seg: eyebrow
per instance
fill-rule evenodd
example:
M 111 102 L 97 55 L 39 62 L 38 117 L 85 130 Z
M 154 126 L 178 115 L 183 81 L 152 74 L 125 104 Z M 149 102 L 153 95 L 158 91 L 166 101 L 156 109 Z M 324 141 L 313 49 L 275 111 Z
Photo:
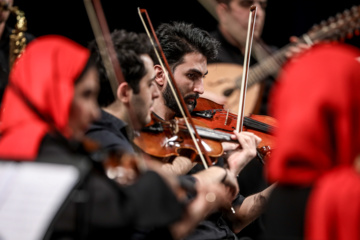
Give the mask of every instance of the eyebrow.
M 208 73 L 208 71 L 207 71 L 203 74 L 202 72 L 197 69 L 191 68 L 193 69 L 189 69 L 188 72 L 194 72 L 199 75 L 204 76 L 202 75 L 207 75 Z

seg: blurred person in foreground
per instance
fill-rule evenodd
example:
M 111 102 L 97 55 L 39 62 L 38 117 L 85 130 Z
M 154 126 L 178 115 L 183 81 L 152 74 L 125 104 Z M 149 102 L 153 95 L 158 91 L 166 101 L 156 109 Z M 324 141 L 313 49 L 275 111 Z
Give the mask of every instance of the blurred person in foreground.
M 353 46 L 337 43 L 319 43 L 313 47 L 285 65 L 279 77 L 279 83 L 272 93 L 274 98 L 271 108 L 278 121 L 279 127 L 275 133 L 277 141 L 272 157 L 266 166 L 266 177 L 271 182 L 277 182 L 277 186 L 270 196 L 268 208 L 265 215 L 265 232 L 264 239 L 358 239 L 360 214 L 359 207 L 359 176 L 354 170 L 360 151 L 360 129 L 358 125 L 360 118 L 360 64 L 359 60 L 360 50 Z M 344 185 L 340 184 L 339 179 L 344 179 Z

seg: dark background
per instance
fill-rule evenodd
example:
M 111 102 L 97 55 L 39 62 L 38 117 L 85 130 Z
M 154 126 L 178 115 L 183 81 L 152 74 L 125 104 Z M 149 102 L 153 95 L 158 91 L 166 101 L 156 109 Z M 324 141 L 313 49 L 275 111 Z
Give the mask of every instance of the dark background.
M 103 7 L 110 30 L 116 29 L 125 29 L 129 31 L 143 32 L 144 30 L 137 12 L 138 7 L 146 9 L 155 28 L 162 22 L 177 21 L 184 21 L 193 23 L 197 26 L 209 31 L 213 30 L 216 26 L 216 21 L 197 0 L 183 0 L 179 1 L 163 0 L 102 0 L 101 3 Z M 360 0 L 327 1 L 323 0 L 268 0 L 268 7 L 263 35 L 263 39 L 270 44 L 281 47 L 287 44 L 291 35 L 300 36 L 308 31 L 314 24 L 318 24 L 323 20 L 328 20 L 328 18 L 342 12 L 346 9 L 350 9 L 353 5 L 360 5 Z M 30 1 L 28 0 L 14 0 L 14 6 L 17 6 L 24 11 L 28 22 L 28 31 L 37 37 L 46 34 L 58 34 L 63 35 L 72 39 L 85 46 L 94 36 L 87 15 L 83 0 L 65 0 L 61 1 L 45 0 Z M 360 47 L 360 36 L 355 36 L 345 42 L 347 42 Z M 10 23 L 15 22 L 15 16 L 9 18 Z

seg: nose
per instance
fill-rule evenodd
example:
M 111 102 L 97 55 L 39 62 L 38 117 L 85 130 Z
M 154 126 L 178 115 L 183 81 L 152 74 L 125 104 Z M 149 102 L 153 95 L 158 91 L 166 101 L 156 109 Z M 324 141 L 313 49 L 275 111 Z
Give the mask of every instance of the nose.
M 199 94 L 203 94 L 204 92 L 204 86 L 203 82 L 204 78 L 203 77 L 198 80 L 194 82 L 194 87 L 193 91 Z
M 155 99 L 159 97 L 160 95 L 160 91 L 156 85 L 154 84 L 153 83 L 152 99 Z
M 90 117 L 91 115 L 91 120 L 94 121 L 99 119 L 101 114 L 99 106 L 97 104 L 97 103 L 92 106 Z
M 256 17 L 262 16 L 261 17 L 264 15 L 265 11 L 266 10 L 262 7 L 260 2 L 256 1 L 254 1 L 254 6 L 256 3 L 257 8 L 256 15 Z

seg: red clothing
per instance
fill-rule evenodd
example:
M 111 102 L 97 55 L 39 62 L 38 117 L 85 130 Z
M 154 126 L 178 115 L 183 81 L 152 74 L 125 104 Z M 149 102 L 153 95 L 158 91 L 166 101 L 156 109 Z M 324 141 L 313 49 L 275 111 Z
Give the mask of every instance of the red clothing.
M 339 167 L 326 174 L 318 180 L 314 187 L 310 196 L 306 214 L 305 236 L 307 240 L 327 240 L 332 239 L 341 240 L 360 239 L 360 174 L 354 171 L 354 167 Z
M 71 103 L 73 98 L 74 90 L 74 83 L 82 72 L 87 62 L 90 55 L 89 51 L 80 45 L 66 38 L 59 36 L 51 35 L 37 38 L 28 45 L 23 54 L 15 64 L 10 74 L 10 84 L 16 86 L 37 109 L 45 116 L 50 118 L 58 130 L 67 137 L 71 135 L 67 127 Z M 38 149 L 42 139 L 45 134 L 50 131 L 49 124 L 40 119 L 24 102 L 14 91 L 12 87 L 8 87 L 5 92 L 3 102 L 1 106 L 0 127 L 1 134 L 0 145 L 0 157 L 13 159 L 32 160 L 37 156 Z
M 360 63 L 356 58 L 360 56 L 360 50 L 352 46 L 338 43 L 314 45 L 310 50 L 286 64 L 280 75 L 278 84 L 273 91 L 271 108 L 273 115 L 278 121 L 275 147 L 271 158 L 266 165 L 266 174 L 270 182 L 278 182 L 282 184 L 288 184 L 305 187 L 309 186 L 322 174 L 336 165 L 343 164 L 351 164 L 358 153 L 360 148 Z

